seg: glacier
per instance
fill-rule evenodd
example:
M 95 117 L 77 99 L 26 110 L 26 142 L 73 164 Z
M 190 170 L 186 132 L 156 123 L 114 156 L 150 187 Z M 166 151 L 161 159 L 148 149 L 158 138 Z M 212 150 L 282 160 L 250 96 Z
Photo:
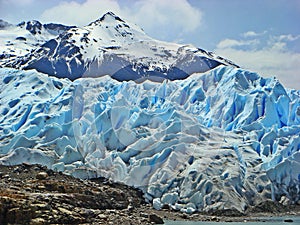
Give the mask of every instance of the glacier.
M 142 190 L 147 201 L 151 202 L 156 209 L 160 209 L 166 205 L 173 209 L 189 213 L 197 211 L 207 211 L 233 209 L 243 212 L 248 208 L 267 200 L 280 201 L 284 198 L 295 204 L 300 198 L 300 91 L 285 89 L 276 78 L 263 78 L 256 73 L 231 66 L 220 65 L 204 73 L 193 73 L 184 80 L 164 80 L 160 83 L 147 80 L 142 82 L 126 81 L 118 81 L 107 75 L 95 78 L 84 77 L 72 81 L 66 78 L 57 78 L 32 70 L 19 70 L 11 68 L 0 68 L 0 164 L 8 165 L 22 163 L 41 164 L 57 171 L 61 171 L 83 179 L 101 176 L 136 187 Z

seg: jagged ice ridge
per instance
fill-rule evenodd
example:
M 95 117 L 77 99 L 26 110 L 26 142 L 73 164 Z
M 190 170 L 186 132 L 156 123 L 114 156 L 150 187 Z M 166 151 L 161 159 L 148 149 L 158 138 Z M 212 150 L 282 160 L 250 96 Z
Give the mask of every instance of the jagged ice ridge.
M 12 69 L 1 69 L 1 134 L 1 164 L 40 163 L 58 171 L 64 171 L 80 178 L 103 176 L 141 188 L 149 201 L 153 201 L 158 209 L 164 204 L 183 211 L 208 210 L 234 207 L 239 210 L 263 200 L 270 199 L 278 200 L 285 195 L 293 201 L 299 200 L 299 180 L 300 168 L 299 159 L 300 133 L 299 92 L 285 90 L 276 80 L 260 78 L 257 74 L 239 69 L 221 66 L 205 74 L 195 74 L 184 80 L 176 81 L 166 81 L 160 84 L 148 81 L 141 84 L 133 82 L 119 82 L 108 77 L 79 79 L 73 82 L 66 79 L 59 79 L 32 71 L 25 72 Z

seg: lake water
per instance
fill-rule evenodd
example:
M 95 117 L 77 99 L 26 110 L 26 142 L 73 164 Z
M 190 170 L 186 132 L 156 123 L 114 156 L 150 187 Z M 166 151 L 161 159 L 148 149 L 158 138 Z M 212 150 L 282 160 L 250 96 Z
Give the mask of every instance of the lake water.
M 263 218 L 259 218 L 263 220 L 264 221 L 256 222 L 204 222 L 184 221 L 167 221 L 166 220 L 165 225 L 224 225 L 222 224 L 229 225 L 287 225 L 291 224 L 292 225 L 300 225 L 300 217 L 296 217 L 290 216 L 292 217 L 281 217 Z M 287 219 L 291 219 L 294 221 L 292 222 L 285 222 L 283 221 Z

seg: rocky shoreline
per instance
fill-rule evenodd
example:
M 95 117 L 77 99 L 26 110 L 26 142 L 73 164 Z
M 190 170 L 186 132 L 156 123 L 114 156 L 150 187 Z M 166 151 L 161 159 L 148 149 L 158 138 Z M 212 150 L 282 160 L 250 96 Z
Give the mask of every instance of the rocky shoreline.
M 138 190 L 122 184 L 113 183 L 103 178 L 88 180 L 81 180 L 61 173 L 55 172 L 39 165 L 32 165 L 24 164 L 13 166 L 6 166 L 0 165 L 0 225 L 13 224 L 27 224 L 31 225 L 58 224 L 136 224 L 162 224 L 164 220 L 228 221 L 246 221 L 260 220 L 257 218 L 262 216 L 285 215 L 300 215 L 300 205 L 286 206 L 278 203 L 266 202 L 256 207 L 251 209 L 245 214 L 239 212 L 231 211 L 213 212 L 208 214 L 196 213 L 191 215 L 173 211 L 166 207 L 159 211 L 154 210 L 151 205 L 145 202 L 142 193 Z

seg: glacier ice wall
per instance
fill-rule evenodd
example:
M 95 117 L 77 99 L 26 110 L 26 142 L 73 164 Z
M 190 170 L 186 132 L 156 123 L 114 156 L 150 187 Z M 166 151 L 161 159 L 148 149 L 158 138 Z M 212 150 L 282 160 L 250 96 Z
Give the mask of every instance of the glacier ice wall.
M 102 176 L 140 188 L 145 193 L 145 197 L 158 209 L 165 205 L 186 212 L 232 209 L 243 211 L 248 207 L 268 199 L 279 200 L 284 196 L 292 202 L 299 201 L 300 192 L 300 92 L 293 90 L 287 90 L 275 79 L 264 79 L 255 73 L 226 66 L 220 66 L 204 74 L 194 74 L 184 80 L 166 81 L 159 83 L 148 81 L 138 84 L 133 81 L 118 82 L 107 76 L 99 78 L 83 78 L 73 81 L 52 77 L 33 71 L 22 71 L 0 67 L 0 164 L 39 163 L 58 171 L 63 171 L 77 177 L 86 178 Z

